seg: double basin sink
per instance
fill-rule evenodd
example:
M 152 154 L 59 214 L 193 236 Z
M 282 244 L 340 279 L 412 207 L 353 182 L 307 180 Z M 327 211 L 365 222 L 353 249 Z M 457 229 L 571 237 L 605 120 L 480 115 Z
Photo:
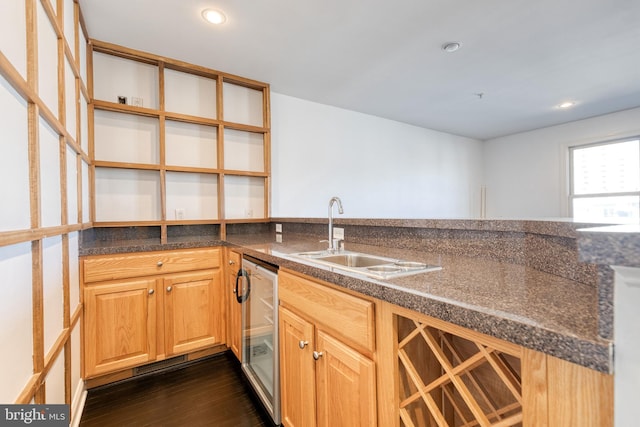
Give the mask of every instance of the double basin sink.
M 424 263 L 383 257 L 363 253 L 340 250 L 335 252 L 327 251 L 322 251 L 302 252 L 291 254 L 292 256 L 306 260 L 310 262 L 332 267 L 342 270 L 358 273 L 371 277 L 379 279 L 386 279 L 432 271 L 439 270 L 443 267 L 429 265 Z

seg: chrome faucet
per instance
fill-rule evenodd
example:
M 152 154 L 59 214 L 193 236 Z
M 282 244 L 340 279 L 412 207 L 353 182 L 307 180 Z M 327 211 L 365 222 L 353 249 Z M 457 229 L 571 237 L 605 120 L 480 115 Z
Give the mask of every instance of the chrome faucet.
M 328 237 L 329 251 L 335 251 L 336 249 L 340 249 L 340 244 L 336 245 L 336 242 L 334 242 L 333 233 L 333 213 L 332 208 L 334 203 L 337 203 L 338 207 L 339 214 L 343 214 L 343 209 L 341 201 L 339 197 L 332 197 L 329 202 L 328 211 Z

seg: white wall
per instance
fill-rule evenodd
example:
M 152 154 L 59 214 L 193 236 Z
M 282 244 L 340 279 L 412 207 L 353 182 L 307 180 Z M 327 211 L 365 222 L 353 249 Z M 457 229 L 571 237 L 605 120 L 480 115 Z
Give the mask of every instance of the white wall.
M 583 144 L 640 135 L 640 108 L 636 108 L 593 118 L 582 120 L 485 141 L 484 146 L 484 165 L 487 200 L 487 218 L 523 218 L 568 217 L 568 147 Z
M 342 199 L 345 217 L 392 218 L 457 218 L 478 217 L 480 204 L 479 197 L 482 175 L 482 143 L 476 140 L 421 128 L 377 117 L 290 97 L 271 92 L 272 127 L 272 217 L 326 217 L 329 198 L 336 195 Z
M 640 408 L 635 397 L 640 383 L 640 366 L 638 362 L 640 355 L 640 344 L 638 340 L 638 333 L 637 326 L 640 321 L 640 314 L 637 309 L 637 302 L 640 298 L 640 268 L 614 267 L 615 275 L 614 310 L 615 310 L 614 329 L 615 354 L 614 363 L 615 378 L 614 385 L 614 401 L 615 427 L 634 425 L 640 416 Z
M 81 314 L 78 259 L 78 230 L 82 228 L 80 221 L 88 222 L 88 166 L 86 161 L 88 127 L 86 91 L 79 91 L 74 70 L 87 69 L 78 62 L 83 58 L 86 41 L 76 20 L 76 3 L 72 0 L 44 0 L 36 2 L 4 1 L 0 21 L 0 51 L 9 59 L 0 65 L 0 164 L 0 195 L 11 207 L 0 214 L 0 325 L 0 341 L 4 346 L 0 356 L 0 403 L 73 403 L 72 413 L 77 413 L 79 402 L 84 393 L 84 383 L 80 377 L 80 334 Z M 37 70 L 33 82 L 27 81 L 26 64 L 36 60 Z M 30 121 L 27 107 L 29 103 L 37 104 L 40 115 Z M 38 90 L 17 93 L 13 88 L 32 86 Z M 35 31 L 26 31 L 31 28 L 30 17 L 35 17 Z M 32 184 L 30 171 L 36 170 L 37 181 Z M 77 58 L 75 39 L 79 40 L 79 53 Z M 59 48 L 66 43 L 62 57 Z M 31 156 L 31 143 L 36 147 Z M 54 11 L 51 17 L 45 10 Z M 79 146 L 85 148 L 81 154 Z

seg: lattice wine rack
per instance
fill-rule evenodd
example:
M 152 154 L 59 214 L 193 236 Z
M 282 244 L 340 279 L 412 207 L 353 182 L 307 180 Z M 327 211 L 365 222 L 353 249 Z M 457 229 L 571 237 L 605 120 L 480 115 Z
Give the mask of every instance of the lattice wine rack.
M 402 426 L 413 427 L 450 426 L 522 426 L 522 398 L 520 356 L 516 347 L 496 345 L 497 341 L 461 328 L 452 327 L 449 331 L 442 330 L 448 326 L 439 323 L 435 328 L 428 319 L 417 321 L 397 316 L 400 401 L 399 412 Z

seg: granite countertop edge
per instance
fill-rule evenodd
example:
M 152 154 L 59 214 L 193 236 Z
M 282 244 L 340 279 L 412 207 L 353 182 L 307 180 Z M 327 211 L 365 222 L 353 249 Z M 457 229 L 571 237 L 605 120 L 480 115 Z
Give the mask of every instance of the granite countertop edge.
M 640 268 L 640 224 L 630 224 L 626 225 L 616 225 L 590 228 L 578 229 L 578 237 L 577 242 L 581 261 L 607 265 Z
M 156 239 L 128 241 L 104 241 L 81 244 L 79 250 L 79 256 L 90 256 L 170 250 L 175 250 L 217 246 L 228 246 L 263 260 L 306 275 L 335 284 L 341 287 L 476 331 L 538 351 L 605 373 L 610 373 L 612 369 L 612 341 L 597 338 L 589 339 L 569 333 L 555 331 L 540 325 L 529 323 L 524 319 L 509 318 L 508 313 L 497 313 L 477 307 L 465 306 L 464 302 L 448 301 L 421 295 L 376 281 L 343 273 L 335 272 L 297 262 L 284 254 L 276 255 L 262 249 L 260 244 L 255 245 L 233 242 L 233 237 L 223 240 L 216 238 L 178 238 L 162 244 Z
M 611 373 L 613 368 L 612 357 L 612 342 L 599 338 L 587 339 L 573 335 L 552 330 L 539 325 L 528 323 L 523 319 L 516 319 L 476 307 L 468 307 L 453 301 L 447 301 L 416 294 L 391 286 L 386 286 L 378 282 L 340 272 L 328 271 L 321 267 L 317 267 L 297 262 L 286 257 L 268 254 L 258 250 L 235 244 L 227 244 L 242 252 L 262 260 L 299 273 L 390 303 L 497 338 L 605 373 Z

